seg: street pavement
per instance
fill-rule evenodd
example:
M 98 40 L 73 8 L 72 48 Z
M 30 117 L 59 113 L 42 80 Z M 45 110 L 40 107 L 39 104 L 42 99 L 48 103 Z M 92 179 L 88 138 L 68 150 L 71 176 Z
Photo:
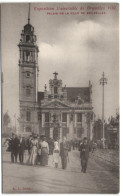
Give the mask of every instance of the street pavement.
M 81 168 L 79 155 L 79 151 L 76 150 L 69 152 L 69 161 L 66 170 L 61 169 L 61 162 L 59 158 L 59 167 L 56 169 L 54 166 L 53 160 L 51 154 L 49 157 L 49 165 L 44 167 L 39 165 L 35 166 L 30 166 L 25 163 L 23 166 L 18 163 L 14 164 L 10 162 L 10 152 L 5 152 L 5 148 L 3 151 L 3 192 L 6 193 L 119 193 L 119 180 L 118 169 L 113 167 L 104 160 L 96 156 L 96 152 L 90 154 L 87 171 L 86 173 L 81 173 Z M 27 158 L 28 154 L 25 152 L 25 161 Z

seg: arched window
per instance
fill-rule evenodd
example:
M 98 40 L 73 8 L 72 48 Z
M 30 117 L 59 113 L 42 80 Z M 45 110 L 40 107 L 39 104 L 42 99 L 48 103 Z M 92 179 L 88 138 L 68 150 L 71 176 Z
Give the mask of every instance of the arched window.
M 29 62 L 30 58 L 30 51 L 26 51 L 26 61 Z
M 30 35 L 26 35 L 26 42 L 29 42 L 30 40 Z

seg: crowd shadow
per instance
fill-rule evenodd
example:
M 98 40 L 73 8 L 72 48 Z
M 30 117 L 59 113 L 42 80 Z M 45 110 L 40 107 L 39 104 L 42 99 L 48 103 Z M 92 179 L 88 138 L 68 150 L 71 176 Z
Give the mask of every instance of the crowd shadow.
M 70 168 L 69 170 L 69 165 L 66 169 L 62 169 L 62 167 L 60 168 L 61 167 L 57 168 L 54 167 L 49 165 L 43 166 L 39 164 L 33 165 L 26 163 L 20 164 L 19 162 L 15 163 L 16 162 L 12 163 L 11 161 L 4 161 L 6 160 L 2 161 L 4 165 L 5 162 L 5 164 L 14 165 L 18 165 L 23 166 L 21 167 L 28 166 L 34 168 L 41 168 L 45 169 L 58 171 L 63 172 L 65 172 L 70 173 L 68 172 L 72 173 L 70 172 L 75 173 L 81 173 L 81 168 L 80 171 L 75 171 L 75 170 Z

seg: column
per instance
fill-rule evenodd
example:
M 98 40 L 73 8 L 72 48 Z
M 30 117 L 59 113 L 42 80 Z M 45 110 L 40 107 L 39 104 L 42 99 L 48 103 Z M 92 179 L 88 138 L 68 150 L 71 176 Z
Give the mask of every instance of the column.
M 72 139 L 74 138 L 74 125 L 72 120 L 69 125 L 69 138 Z
M 90 121 L 90 140 L 94 139 L 93 138 L 93 131 L 92 133 L 93 129 L 93 123 L 94 122 Z
M 42 127 L 44 127 L 45 119 L 45 113 L 42 113 Z
M 26 61 L 26 51 L 24 51 L 24 61 Z
M 24 59 L 24 57 L 23 50 L 20 50 L 21 55 L 20 53 L 20 57 L 21 63 Z
M 84 127 L 85 123 L 85 115 L 86 114 L 82 113 L 82 127 Z
M 25 134 L 26 130 L 25 132 L 25 126 L 23 126 L 24 130 L 23 130 Z
M 77 114 L 75 112 L 74 117 L 74 138 L 76 138 L 77 134 Z
M 86 113 L 83 113 L 83 124 L 84 132 L 82 137 L 85 138 L 83 137 L 87 137 L 87 124 Z
M 22 50 L 20 50 L 20 59 L 22 62 Z
M 67 129 L 69 126 L 69 113 L 67 113 Z
M 74 125 L 76 126 L 73 127 L 77 127 L 77 114 L 75 112 L 74 116 L 75 115 L 74 121 Z
M 35 57 L 35 52 L 33 52 L 34 56 L 33 62 L 35 62 L 36 58 Z
M 62 139 L 62 128 L 60 126 L 60 142 Z
M 51 87 L 51 94 L 52 98 L 54 98 L 53 93 L 53 87 Z

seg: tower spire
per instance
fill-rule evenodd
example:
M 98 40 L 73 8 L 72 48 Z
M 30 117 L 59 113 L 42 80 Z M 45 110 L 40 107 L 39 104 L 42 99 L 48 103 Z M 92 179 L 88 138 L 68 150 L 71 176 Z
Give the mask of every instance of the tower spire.
M 28 24 L 30 24 L 30 4 L 29 2 L 29 6 L 28 15 Z

